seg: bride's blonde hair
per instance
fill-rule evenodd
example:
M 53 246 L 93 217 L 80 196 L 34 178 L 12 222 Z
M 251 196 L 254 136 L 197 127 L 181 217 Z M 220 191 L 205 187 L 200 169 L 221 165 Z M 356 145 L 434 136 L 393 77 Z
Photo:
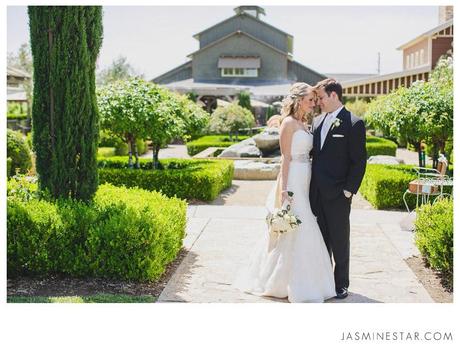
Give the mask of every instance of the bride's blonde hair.
M 281 118 L 280 125 L 286 117 L 291 116 L 298 118 L 297 115 L 300 106 L 300 102 L 302 98 L 311 92 L 315 92 L 314 91 L 313 87 L 303 82 L 299 82 L 293 84 L 290 89 L 289 93 L 282 101 Z M 308 125 L 311 125 L 313 121 L 313 111 L 302 115 L 300 120 Z

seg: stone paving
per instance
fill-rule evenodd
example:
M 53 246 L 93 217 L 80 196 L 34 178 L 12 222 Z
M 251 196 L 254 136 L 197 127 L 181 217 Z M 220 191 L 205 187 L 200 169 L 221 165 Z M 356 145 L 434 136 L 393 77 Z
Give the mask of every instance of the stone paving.
M 265 221 L 265 208 L 261 206 L 225 206 L 196 205 L 188 208 L 188 216 L 187 235 L 184 241 L 184 246 L 189 252 L 170 280 L 159 298 L 158 302 L 231 303 L 254 303 L 263 302 L 268 303 L 285 302 L 287 300 L 255 296 L 243 293 L 232 287 L 235 278 L 250 256 L 253 248 L 257 241 L 266 230 Z M 401 229 L 399 222 L 406 217 L 407 213 L 358 209 L 353 209 L 351 215 L 351 253 L 350 296 L 344 300 L 331 299 L 327 302 L 354 303 L 414 303 L 433 302 L 430 296 L 403 260 L 418 253 L 413 241 L 413 233 Z
M 233 303 L 269 303 L 286 302 L 285 299 L 262 297 L 242 293 L 231 286 L 238 272 L 245 264 L 262 233 L 266 232 L 264 202 L 275 181 L 253 181 L 233 180 L 232 186 L 221 193 L 219 197 L 208 205 L 191 205 L 188 209 L 187 235 L 183 242 L 188 253 L 160 296 L 158 302 Z M 407 265 L 404 260 L 419 253 L 414 244 L 413 233 L 401 226 L 409 220 L 406 212 L 377 211 L 359 194 L 353 198 L 351 218 L 351 233 L 350 296 L 344 300 L 330 299 L 327 303 L 430 303 L 434 301 Z M 160 158 L 189 157 L 184 145 L 171 145 L 160 151 Z M 397 157 L 404 159 L 406 164 L 417 165 L 417 153 L 398 148 Z M 145 157 L 150 157 L 152 153 L 147 153 Z

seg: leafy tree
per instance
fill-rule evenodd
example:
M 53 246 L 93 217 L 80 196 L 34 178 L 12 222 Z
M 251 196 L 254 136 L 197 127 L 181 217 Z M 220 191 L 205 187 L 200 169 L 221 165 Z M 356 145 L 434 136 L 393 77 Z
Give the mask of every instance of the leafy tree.
M 97 74 L 97 84 L 100 85 L 108 84 L 120 80 L 124 80 L 129 79 L 135 77 L 136 73 L 134 69 L 128 62 L 126 57 L 121 56 L 112 62 L 111 66 L 103 70 Z M 138 77 L 142 78 L 142 76 L 137 76 Z
M 233 135 L 235 135 L 235 140 L 238 140 L 238 133 L 240 129 L 252 127 L 255 124 L 254 117 L 250 111 L 234 103 L 232 103 L 223 107 L 219 107 L 215 110 L 211 116 L 209 130 L 214 133 L 229 133 L 230 140 L 233 141 Z
M 181 96 L 155 84 L 138 79 L 133 79 L 124 81 L 118 81 L 103 87 L 98 92 L 98 103 L 102 121 L 101 126 L 124 139 L 129 145 L 129 162 L 132 167 L 132 155 L 133 151 L 136 158 L 137 167 L 139 167 L 138 158 L 134 144 L 136 139 L 151 139 L 153 148 L 153 169 L 159 168 L 158 154 L 160 149 L 176 138 L 186 139 L 202 131 L 208 121 L 208 114 L 185 96 Z
M 361 99 L 355 99 L 357 100 L 347 102 L 345 105 L 346 108 L 354 114 L 359 117 L 363 118 L 366 112 L 368 107 L 368 103 L 365 101 Z
M 419 153 L 419 163 L 422 167 L 421 148 L 422 141 L 431 144 L 434 167 L 437 161 L 438 150 L 445 152 L 446 145 L 453 134 L 453 66 L 451 58 L 441 59 L 428 82 L 418 81 L 408 88 L 402 87 L 385 96 L 380 97 L 370 103 L 365 116 L 367 122 L 376 128 L 381 130 L 385 135 L 396 138 L 402 138 L 415 147 Z
M 40 190 L 47 190 L 54 197 L 74 198 L 79 200 L 88 201 L 94 196 L 98 185 L 97 162 L 98 125 L 99 119 L 97 111 L 95 88 L 95 69 L 96 61 L 102 42 L 102 6 L 29 6 L 28 10 L 29 18 L 31 47 L 33 59 L 34 79 L 34 92 L 32 112 L 32 119 L 34 132 L 33 145 L 36 152 L 36 169 L 39 179 Z

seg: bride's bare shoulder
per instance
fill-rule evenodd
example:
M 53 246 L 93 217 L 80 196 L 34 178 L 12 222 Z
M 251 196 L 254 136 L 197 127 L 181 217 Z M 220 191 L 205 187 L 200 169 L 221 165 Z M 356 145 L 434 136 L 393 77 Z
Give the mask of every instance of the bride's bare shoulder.
M 296 121 L 295 119 L 289 116 L 282 121 L 280 129 L 280 132 L 284 132 L 286 131 L 290 132 L 294 130 L 297 126 Z

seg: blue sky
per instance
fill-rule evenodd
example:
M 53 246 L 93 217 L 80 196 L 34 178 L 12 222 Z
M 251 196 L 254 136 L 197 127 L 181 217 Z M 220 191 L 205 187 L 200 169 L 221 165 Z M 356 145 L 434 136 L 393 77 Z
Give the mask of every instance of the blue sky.
M 438 25 L 438 6 L 263 6 L 267 13 L 261 19 L 294 36 L 294 59 L 299 62 L 321 73 L 376 73 L 377 65 L 377 53 L 381 52 L 381 74 L 402 70 L 402 52 L 396 50 L 397 47 L 424 32 Z M 233 15 L 233 6 L 104 6 L 104 40 L 97 66 L 103 69 L 119 56 L 125 56 L 138 73 L 142 73 L 148 78 L 153 78 L 187 61 L 186 56 L 198 48 L 198 41 L 191 36 Z M 23 6 L 8 6 L 7 11 L 7 52 L 16 51 L 21 44 L 28 41 L 28 26 L 27 9 Z

